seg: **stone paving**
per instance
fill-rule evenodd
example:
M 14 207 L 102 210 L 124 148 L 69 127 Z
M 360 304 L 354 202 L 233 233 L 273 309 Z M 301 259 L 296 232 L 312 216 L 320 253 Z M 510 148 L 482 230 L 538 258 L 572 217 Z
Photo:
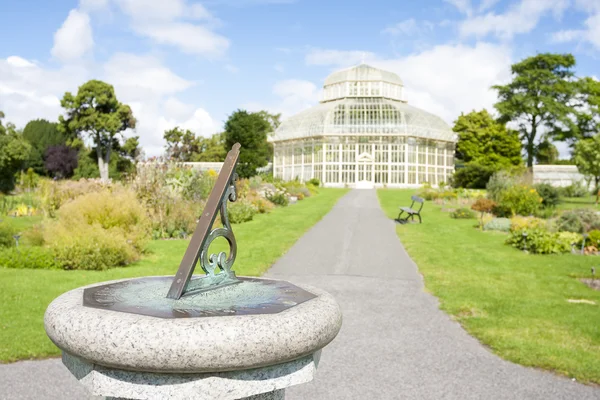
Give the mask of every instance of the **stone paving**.
M 396 235 L 394 222 L 386 218 L 379 206 L 374 190 L 353 190 L 339 201 L 333 210 L 300 239 L 270 270 L 266 276 L 317 286 L 330 292 L 337 298 L 344 314 L 344 322 L 339 336 L 323 352 L 316 379 L 311 383 L 288 389 L 286 399 L 328 400 L 333 399 L 554 399 L 576 400 L 600 399 L 600 388 L 586 386 L 551 373 L 523 367 L 502 360 L 491 353 L 440 310 L 436 298 L 426 292 L 417 269 L 402 247 Z M 0 366 L 0 399 L 90 399 L 57 359 L 41 361 L 28 361 Z

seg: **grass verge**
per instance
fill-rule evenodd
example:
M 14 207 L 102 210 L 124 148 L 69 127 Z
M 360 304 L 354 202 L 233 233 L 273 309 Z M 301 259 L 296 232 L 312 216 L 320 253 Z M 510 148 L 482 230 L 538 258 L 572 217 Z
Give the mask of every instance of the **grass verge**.
M 590 277 L 590 268 L 600 264 L 598 257 L 570 255 L 529 255 L 504 244 L 506 234 L 495 232 L 482 232 L 474 228 L 478 220 L 454 220 L 437 205 L 427 201 L 423 210 L 423 224 L 397 225 L 397 233 L 406 249 L 423 274 L 427 290 L 439 298 L 442 309 L 460 322 L 465 329 L 499 356 L 519 364 L 555 371 L 583 382 L 600 384 L 600 292 L 590 289 L 576 278 Z M 399 206 L 410 206 L 410 197 L 414 190 L 378 190 L 378 196 L 382 207 L 388 217 L 396 218 Z M 568 302 L 583 299 L 596 304 Z
M 124 268 L 117 268 L 104 271 L 64 271 L 13 269 L 0 268 L 0 362 L 11 362 L 23 359 L 40 358 L 59 355 L 59 351 L 46 336 L 43 326 L 43 315 L 48 304 L 60 294 L 77 287 L 93 283 L 116 279 L 154 275 L 164 275 L 175 274 L 188 243 L 188 240 L 170 240 L 166 241 L 152 241 L 148 247 L 148 254 L 140 261 Z M 254 216 L 254 220 L 233 227 L 238 247 L 237 259 L 234 269 L 238 275 L 260 276 L 281 256 L 310 228 L 324 216 L 348 190 L 342 189 L 321 189 L 319 195 L 308 198 L 292 206 L 274 209 L 271 213 Z M 220 243 L 214 242 L 215 251 L 226 250 L 224 240 Z

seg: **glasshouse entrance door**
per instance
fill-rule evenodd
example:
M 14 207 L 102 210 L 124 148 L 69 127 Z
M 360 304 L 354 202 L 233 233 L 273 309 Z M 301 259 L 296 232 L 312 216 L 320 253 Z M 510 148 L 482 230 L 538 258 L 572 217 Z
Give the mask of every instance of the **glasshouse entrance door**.
M 362 153 L 357 160 L 356 189 L 370 189 L 374 187 L 373 176 L 373 161 L 372 156 Z

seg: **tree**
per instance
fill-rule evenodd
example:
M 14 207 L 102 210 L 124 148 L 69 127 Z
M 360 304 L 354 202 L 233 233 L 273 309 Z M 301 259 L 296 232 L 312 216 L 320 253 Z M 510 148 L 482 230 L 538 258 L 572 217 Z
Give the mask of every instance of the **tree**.
M 188 130 L 183 130 L 178 127 L 165 131 L 164 138 L 167 143 L 167 147 L 166 151 L 168 157 L 181 162 L 190 162 L 199 151 L 200 144 L 198 139 L 192 131 Z
M 23 136 L 31 145 L 32 149 L 27 162 L 27 167 L 32 168 L 37 174 L 44 174 L 47 172 L 44 168 L 44 155 L 47 149 L 51 146 L 62 145 L 66 144 L 67 139 L 57 128 L 57 123 L 52 123 L 43 119 L 36 119 L 28 122 L 23 130 Z
M 577 110 L 576 115 L 576 130 L 575 134 L 567 135 L 563 135 L 565 139 L 570 140 L 573 146 L 577 140 L 592 137 L 600 132 L 600 81 L 594 79 L 589 77 L 584 77 L 577 82 L 578 90 L 577 97 L 575 102 Z
M 28 157 L 31 151 L 31 146 L 16 129 L 14 125 L 10 123 L 3 125 L 2 120 L 4 117 L 4 113 L 0 111 L 0 192 L 4 193 L 8 193 L 14 189 L 15 185 L 15 174 L 24 167 L 24 164 Z
M 537 138 L 543 128 L 547 129 L 549 134 L 561 139 L 574 129 L 572 118 L 575 110 L 572 103 L 578 87 L 573 80 L 574 73 L 570 70 L 575 66 L 575 57 L 570 54 L 557 54 L 545 53 L 527 58 L 518 63 L 512 65 L 513 80 L 506 85 L 496 85 L 491 88 L 498 90 L 499 100 L 494 106 L 501 115 L 500 120 L 505 123 L 511 121 L 518 124 L 521 137 L 525 144 L 525 149 L 527 156 L 527 166 L 531 167 L 535 158 Z
M 238 173 L 241 178 L 247 178 L 256 175 L 257 168 L 266 166 L 268 162 L 269 152 L 269 145 L 267 141 L 267 135 L 272 128 L 268 121 L 259 113 L 249 113 L 244 110 L 237 110 L 230 116 L 225 124 L 225 130 L 224 135 L 225 143 L 225 147 L 228 151 L 238 141 L 241 145 L 241 150 L 237 170 Z
M 547 165 L 554 164 L 558 161 L 559 154 L 558 150 L 554 144 L 547 139 L 545 139 L 538 144 L 536 151 L 536 160 L 537 164 L 543 164 Z
M 263 110 L 258 112 L 258 114 L 262 116 L 269 124 L 271 127 L 271 129 L 269 133 L 270 134 L 274 133 L 276 129 L 280 126 L 281 122 L 281 113 L 276 114 L 272 114 L 267 111 Z
M 70 92 L 65 93 L 61 103 L 67 114 L 67 119 L 59 115 L 59 130 L 64 134 L 69 134 L 78 136 L 87 135 L 94 141 L 100 176 L 103 181 L 109 181 L 109 167 L 114 138 L 127 129 L 135 128 L 136 122 L 130 107 L 118 101 L 112 85 L 98 80 L 91 80 L 79 87 L 77 95 L 73 96 Z
M 45 169 L 49 171 L 54 176 L 59 179 L 71 177 L 78 164 L 78 151 L 75 149 L 66 145 L 57 145 L 55 146 L 50 146 L 46 151 L 44 157 L 45 161 L 44 163 Z
M 505 124 L 498 122 L 485 109 L 478 112 L 474 111 L 468 114 L 461 114 L 455 123 L 453 129 L 458 135 L 458 140 L 456 150 L 457 158 L 466 163 L 476 163 L 484 166 L 497 167 L 498 169 L 502 167 L 515 166 L 522 164 L 521 151 L 522 146 L 517 131 L 506 128 Z
M 193 161 L 202 162 L 223 162 L 226 157 L 227 151 L 224 144 L 224 133 L 218 133 L 213 135 L 209 138 L 200 138 L 199 153 L 195 155 Z
M 594 179 L 596 195 L 596 204 L 598 204 L 600 192 L 600 132 L 591 138 L 581 140 L 575 145 L 574 154 L 574 161 L 578 168 L 579 172 L 586 176 L 586 177 Z

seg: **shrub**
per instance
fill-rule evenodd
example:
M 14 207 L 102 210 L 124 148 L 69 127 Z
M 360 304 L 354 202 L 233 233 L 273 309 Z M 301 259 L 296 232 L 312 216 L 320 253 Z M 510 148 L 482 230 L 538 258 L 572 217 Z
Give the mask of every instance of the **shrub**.
M 0 248 L 11 247 L 15 246 L 15 239 L 12 237 L 16 234 L 16 230 L 10 225 L 4 222 L 0 222 Z
M 487 192 L 487 197 L 497 202 L 499 202 L 502 193 L 510 188 L 516 184 L 516 179 L 508 171 L 502 170 L 493 174 L 490 179 L 486 186 Z
M 570 252 L 571 248 L 570 237 L 561 236 L 558 232 L 550 232 L 544 229 L 536 228 L 537 229 L 519 230 L 512 230 L 510 235 L 506 242 L 508 244 L 518 249 L 527 251 L 534 254 L 557 254 Z
M 460 208 L 450 213 L 451 218 L 458 219 L 473 219 L 476 217 L 474 212 L 471 209 L 467 208 Z
M 558 234 L 560 239 L 563 241 L 572 245 L 580 246 L 583 238 L 580 234 L 572 232 L 559 232 Z M 594 243 L 597 244 L 597 242 Z
M 42 246 L 45 244 L 44 235 L 44 227 L 41 225 L 36 225 L 30 229 L 26 231 L 22 234 L 21 241 L 24 245 L 31 246 Z
M 456 188 L 464 188 L 481 189 L 485 188 L 490 178 L 495 171 L 494 167 L 485 166 L 474 163 L 469 163 L 463 168 L 457 170 L 453 177 L 453 186 Z
M 492 212 L 496 217 L 503 218 L 508 218 L 512 217 L 512 212 L 510 208 L 506 205 L 499 204 L 495 204 L 497 205 L 493 208 Z
M 150 225 L 144 208 L 138 201 L 131 190 L 122 189 L 118 190 L 107 190 L 94 194 L 84 195 L 65 205 L 58 211 L 60 224 L 67 226 L 82 224 L 97 225 L 106 230 L 115 229 L 121 231 L 127 242 L 131 244 L 138 253 L 142 251 L 150 235 Z
M 313 178 L 309 180 L 308 179 L 307 184 L 310 185 L 317 187 L 320 187 L 321 183 L 320 180 L 316 178 Z
M 252 220 L 257 211 L 250 203 L 243 201 L 237 201 L 229 204 L 227 209 L 228 213 L 229 221 L 234 224 L 246 222 Z
M 600 216 L 594 211 L 590 209 L 572 209 L 564 212 L 559 218 L 557 222 L 558 230 L 561 231 L 565 231 L 581 233 L 587 232 L 591 230 L 600 230 Z
M 193 233 L 197 225 L 198 217 L 202 211 L 203 203 L 187 201 L 179 199 L 171 199 L 164 207 L 160 207 L 151 214 L 152 238 L 157 239 L 183 238 Z
M 41 247 L 27 247 L 23 246 L 18 248 L 0 249 L 0 266 L 7 268 L 49 269 L 60 269 L 61 267 L 60 263 L 56 260 L 54 253 L 49 249 Z
M 511 231 L 519 231 L 533 229 L 547 229 L 547 223 L 545 220 L 534 217 L 515 216 L 510 219 L 511 227 L 510 226 Z
M 559 202 L 559 190 L 551 185 L 546 183 L 541 183 L 534 186 L 535 189 L 542 199 L 542 205 L 545 207 L 555 207 Z
M 589 193 L 582 181 L 575 181 L 571 185 L 561 188 L 560 189 L 560 194 L 565 197 L 586 197 Z
M 100 224 L 96 223 L 94 225 L 82 224 L 67 226 L 58 222 L 51 226 L 51 234 L 45 238 L 62 268 L 69 270 L 103 270 L 114 267 L 126 265 L 136 260 L 138 256 L 133 246 L 128 243 L 122 231 L 118 228 L 104 229 Z
M 106 190 L 100 192 L 83 195 L 61 207 L 58 212 L 58 220 L 46 226 L 44 239 L 56 256 L 56 259 L 64 269 L 101 270 L 113 267 L 127 265 L 138 258 L 150 234 L 150 225 L 144 209 L 138 201 L 132 191 L 123 189 L 117 190 Z
M 289 200 L 287 196 L 284 192 L 280 190 L 276 190 L 275 192 L 266 191 L 265 193 L 265 197 L 274 204 L 280 206 L 286 206 L 289 204 Z
M 515 185 L 501 192 L 499 198 L 499 204 L 504 207 L 510 210 L 512 215 L 530 215 L 534 213 L 539 209 L 542 199 L 538 194 L 535 189 L 525 185 Z
M 263 181 L 261 177 L 257 175 L 258 176 L 251 177 L 249 180 L 249 185 L 250 189 L 255 191 L 260 189 L 260 187 Z
M 274 204 L 266 199 L 257 196 L 257 197 L 252 198 L 251 203 L 252 205 L 258 212 L 262 214 L 270 212 L 273 208 Z
M 494 231 L 509 232 L 511 227 L 511 223 L 510 219 L 506 218 L 495 218 L 490 221 L 484 225 L 484 230 L 487 231 Z

